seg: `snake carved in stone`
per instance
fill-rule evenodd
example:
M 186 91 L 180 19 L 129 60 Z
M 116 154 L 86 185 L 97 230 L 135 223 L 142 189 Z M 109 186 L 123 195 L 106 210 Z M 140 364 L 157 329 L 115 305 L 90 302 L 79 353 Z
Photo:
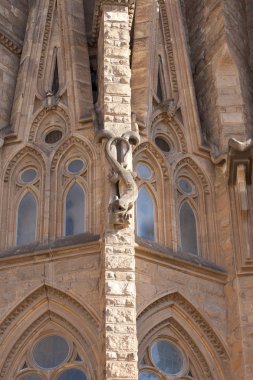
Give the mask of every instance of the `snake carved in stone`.
M 97 136 L 97 140 L 101 142 L 104 138 L 108 140 L 105 146 L 106 157 L 112 169 L 112 173 L 109 178 L 111 182 L 115 184 L 116 188 L 116 195 L 110 205 L 110 209 L 112 214 L 112 224 L 120 228 L 127 227 L 130 223 L 130 219 L 131 215 L 129 211 L 132 209 L 138 195 L 138 189 L 135 180 L 135 176 L 132 170 L 127 169 L 126 157 L 130 153 L 131 145 L 137 145 L 139 142 L 139 135 L 137 132 L 131 131 L 125 133 L 120 137 L 115 136 L 111 131 L 101 131 Z M 112 152 L 118 148 L 117 157 Z

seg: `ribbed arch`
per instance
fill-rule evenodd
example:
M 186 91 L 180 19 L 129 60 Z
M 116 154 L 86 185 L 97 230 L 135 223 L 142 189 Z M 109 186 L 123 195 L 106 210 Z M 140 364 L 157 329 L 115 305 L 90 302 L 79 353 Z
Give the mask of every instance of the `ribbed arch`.
M 205 380 L 212 380 L 216 379 L 225 380 L 224 373 L 230 373 L 227 367 L 228 357 L 228 351 L 219 335 L 215 331 L 206 319 L 196 308 L 191 302 L 178 292 L 161 295 L 145 305 L 139 313 L 137 320 L 137 326 L 139 346 L 139 356 L 141 360 L 148 346 L 156 339 L 160 337 L 166 337 L 177 345 L 188 357 L 194 365 L 198 378 Z
M 31 191 L 28 191 L 21 199 L 18 207 L 17 216 L 17 230 L 16 241 L 17 245 L 29 244 L 36 240 L 37 232 L 37 201 L 35 197 Z
M 15 378 L 17 371 L 21 369 L 24 362 L 24 356 L 28 349 L 43 335 L 45 336 L 54 333 L 64 337 L 69 341 L 73 341 L 77 349 L 82 358 L 90 380 L 95 380 L 100 377 L 99 356 L 100 355 L 98 343 L 99 331 L 99 322 L 97 316 L 92 311 L 70 295 L 60 290 L 44 285 L 34 291 L 13 309 L 11 313 L 7 315 L 0 325 L 0 334 L 2 342 L 7 349 L 0 359 L 0 379 Z

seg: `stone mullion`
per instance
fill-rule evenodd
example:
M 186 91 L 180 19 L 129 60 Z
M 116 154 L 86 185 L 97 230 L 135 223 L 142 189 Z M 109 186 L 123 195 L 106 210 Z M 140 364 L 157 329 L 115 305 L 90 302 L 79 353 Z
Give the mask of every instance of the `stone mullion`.
M 127 228 L 117 229 L 107 223 L 109 219 L 108 203 L 105 212 L 104 233 L 101 256 L 102 262 L 101 289 L 101 304 L 103 304 L 104 326 L 104 379 L 109 380 L 137 380 L 138 376 L 137 365 L 136 309 L 135 260 L 133 223 Z M 103 4 L 98 49 L 99 74 L 101 86 L 99 90 L 99 107 L 102 117 L 104 130 L 121 137 L 124 132 L 131 131 L 131 94 L 130 81 L 131 75 L 129 58 L 130 54 L 129 11 L 128 6 L 123 4 L 113 5 Z M 105 172 L 105 194 L 108 199 L 112 193 L 112 187 Z M 132 156 L 128 160 L 128 167 L 132 168 Z

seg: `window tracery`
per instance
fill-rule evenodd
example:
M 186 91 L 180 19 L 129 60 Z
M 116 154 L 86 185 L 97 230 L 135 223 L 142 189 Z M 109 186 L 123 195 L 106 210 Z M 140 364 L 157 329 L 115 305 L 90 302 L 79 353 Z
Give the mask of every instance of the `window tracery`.
M 187 379 L 192 380 L 198 377 L 193 376 L 194 370 L 192 364 L 182 346 L 179 346 L 175 338 L 166 334 L 167 335 L 158 335 L 153 340 L 149 340 L 148 344 L 144 352 L 139 365 L 139 375 L 138 380 L 160 380 L 181 379 L 179 380 Z
M 15 380 L 87 380 L 89 379 L 86 366 L 81 356 L 75 343 L 61 334 L 53 332 L 39 337 L 32 345 L 30 345 L 23 358 L 23 363 L 15 376 Z

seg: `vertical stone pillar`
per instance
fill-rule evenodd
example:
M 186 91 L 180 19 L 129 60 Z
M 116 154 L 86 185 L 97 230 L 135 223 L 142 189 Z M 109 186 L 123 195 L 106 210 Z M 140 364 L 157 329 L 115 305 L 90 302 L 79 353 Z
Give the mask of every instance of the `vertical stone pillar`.
M 101 287 L 101 302 L 104 307 L 104 371 L 106 380 L 124 379 L 129 380 L 137 380 L 138 376 L 137 365 L 136 309 L 135 264 L 133 211 L 131 222 L 123 226 L 118 226 L 110 222 L 110 209 L 109 205 L 112 201 L 115 190 L 114 185 L 108 181 L 108 173 L 105 173 L 105 194 L 108 201 L 105 207 L 105 219 L 104 232 L 101 256 L 102 262 Z M 100 84 L 99 93 L 99 107 L 101 115 L 100 121 L 103 126 L 104 134 L 121 138 L 124 133 L 131 132 L 131 96 L 130 79 L 131 75 L 130 66 L 130 51 L 129 47 L 130 39 L 128 7 L 115 1 L 116 5 L 103 4 L 98 47 L 99 80 Z M 127 169 L 132 170 L 132 153 L 131 148 L 127 156 Z M 107 165 L 109 173 L 112 168 L 108 160 Z M 115 161 L 119 157 L 115 153 L 116 147 L 114 146 Z M 122 163 L 119 158 L 119 166 Z

